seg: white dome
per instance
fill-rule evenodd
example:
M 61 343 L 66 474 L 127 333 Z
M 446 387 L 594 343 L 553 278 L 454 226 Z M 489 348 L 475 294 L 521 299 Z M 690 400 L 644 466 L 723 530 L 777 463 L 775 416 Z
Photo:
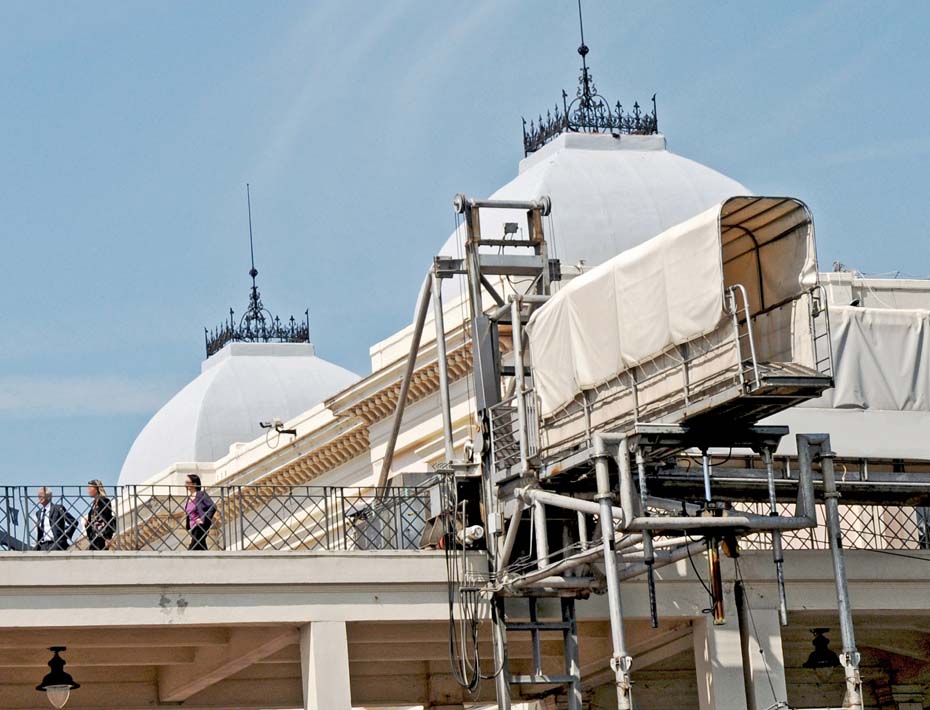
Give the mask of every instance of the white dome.
M 519 175 L 492 195 L 492 199 L 529 200 L 548 195 L 552 202 L 551 219 L 543 224 L 551 258 L 559 258 L 564 266 L 576 265 L 582 259 L 588 268 L 638 244 L 732 196 L 752 194 L 745 186 L 705 166 L 667 151 L 663 135 L 624 135 L 565 133 L 521 162 Z M 484 210 L 481 215 L 483 236 L 501 238 L 504 221 L 517 222 L 525 226 L 525 219 L 519 212 L 507 210 Z M 460 256 L 461 250 L 452 235 L 440 252 L 447 256 Z
M 119 478 L 119 484 L 136 484 L 145 482 L 155 474 L 176 463 L 185 462 L 211 462 L 226 456 L 232 443 L 250 441 L 264 433 L 258 423 L 277 417 L 285 421 L 315 406 L 328 397 L 356 382 L 360 377 L 349 371 L 315 356 L 313 346 L 309 344 L 275 343 L 231 343 L 203 362 L 201 374 L 179 392 L 154 415 L 135 440 L 123 464 Z

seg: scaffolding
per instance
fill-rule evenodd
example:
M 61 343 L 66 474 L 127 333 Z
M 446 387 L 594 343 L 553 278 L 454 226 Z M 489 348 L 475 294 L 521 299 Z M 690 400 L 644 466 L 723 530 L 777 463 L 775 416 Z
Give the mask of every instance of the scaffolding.
M 631 659 L 625 637 L 620 588 L 624 580 L 645 576 L 653 627 L 658 626 L 655 569 L 692 556 L 706 556 L 715 624 L 726 619 L 719 555 L 735 555 L 741 540 L 768 536 L 773 552 L 781 623 L 788 624 L 782 537 L 818 527 L 818 503 L 824 508 L 834 569 L 846 682 L 845 708 L 862 709 L 859 664 L 848 597 L 831 441 L 826 434 L 798 434 L 798 471 L 789 483 L 775 475 L 774 454 L 788 428 L 756 425 L 765 416 L 817 396 L 832 385 L 832 355 L 826 303 L 808 258 L 801 288 L 773 294 L 770 254 L 785 253 L 786 239 L 797 238 L 813 249 L 811 216 L 802 202 L 788 198 L 735 198 L 720 205 L 717 220 L 723 312 L 711 329 L 623 367 L 590 386 L 580 386 L 556 406 L 542 406 L 534 357 L 534 312 L 553 312 L 553 284 L 560 280 L 559 262 L 549 259 L 543 225 L 551 207 L 549 201 L 480 201 L 459 194 L 453 205 L 464 220 L 464 259 L 437 257 L 421 289 L 409 359 L 382 471 L 382 484 L 389 473 L 409 381 L 431 301 L 436 328 L 444 441 L 455 494 L 447 505 L 447 546 L 464 545 L 463 532 L 470 524 L 480 523 L 488 564 L 486 575 L 456 580 L 455 594 L 467 600 L 486 599 L 491 612 L 496 694 L 500 710 L 510 710 L 512 685 L 536 687 L 541 695 L 559 688 L 569 710 L 582 710 L 582 691 L 574 600 L 606 592 L 610 614 L 611 666 L 620 710 L 632 709 Z M 455 459 L 443 321 L 442 280 L 457 276 L 466 278 L 473 365 L 472 389 L 482 430 L 473 463 Z M 734 500 L 732 488 L 718 496 L 711 466 L 712 450 L 746 448 L 764 462 L 764 474 Z M 508 635 L 529 632 L 535 652 L 531 673 L 512 673 L 507 660 Z M 563 632 L 564 673 L 545 673 L 538 654 L 541 632 Z M 518 211 L 525 217 L 526 233 L 506 222 L 503 235 L 484 235 L 481 223 L 482 210 Z M 693 450 L 701 453 L 701 472 L 676 470 L 669 459 Z M 561 618 L 539 619 L 536 600 L 546 596 L 560 598 Z M 506 599 L 526 599 L 529 620 L 508 621 Z M 654 494 L 653 485 L 666 486 L 671 472 L 677 476 L 676 498 Z M 460 497 L 481 500 L 470 520 Z

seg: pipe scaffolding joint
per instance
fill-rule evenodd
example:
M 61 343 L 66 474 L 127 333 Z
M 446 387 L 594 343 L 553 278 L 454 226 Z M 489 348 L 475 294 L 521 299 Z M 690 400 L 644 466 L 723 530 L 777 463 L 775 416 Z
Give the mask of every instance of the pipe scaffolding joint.
M 621 673 L 625 676 L 627 676 L 631 669 L 633 660 L 631 656 L 623 656 L 613 655 L 610 661 L 610 668 L 616 673 Z M 625 677 L 625 682 L 629 688 L 629 679 Z

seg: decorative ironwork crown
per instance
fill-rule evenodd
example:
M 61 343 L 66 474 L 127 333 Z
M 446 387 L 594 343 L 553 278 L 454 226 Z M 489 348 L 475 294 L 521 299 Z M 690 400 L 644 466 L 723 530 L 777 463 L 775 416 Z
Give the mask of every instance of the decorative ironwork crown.
M 234 310 L 230 307 L 228 320 L 222 323 L 211 331 L 205 328 L 206 356 L 210 357 L 231 342 L 270 342 L 293 343 L 310 343 L 309 324 L 309 311 L 305 310 L 303 321 L 297 321 L 293 315 L 286 322 L 273 315 L 262 304 L 256 287 L 253 285 L 249 307 L 237 323 L 234 316 Z
M 237 323 L 234 316 L 234 310 L 230 308 L 228 321 L 222 323 L 211 331 L 205 328 L 206 354 L 208 358 L 220 350 L 229 342 L 261 342 L 310 343 L 309 324 L 309 310 L 305 310 L 303 322 L 297 321 L 292 315 L 286 322 L 275 316 L 263 305 L 256 282 L 258 272 L 255 267 L 252 234 L 249 185 L 247 185 L 251 263 L 249 274 L 252 280 L 248 308 Z
M 638 101 L 634 103 L 632 112 L 626 112 L 618 100 L 612 108 L 608 101 L 597 92 L 592 75 L 586 64 L 586 57 L 590 50 L 584 43 L 582 26 L 582 41 L 577 51 L 582 59 L 582 66 L 575 98 L 569 103 L 569 96 L 563 89 L 561 109 L 556 103 L 553 111 L 547 111 L 546 117 L 539 115 L 537 120 L 526 121 L 523 117 L 523 139 L 525 156 L 538 150 L 558 136 L 567 132 L 580 132 L 645 135 L 658 133 L 656 95 L 652 95 L 652 113 L 644 112 Z

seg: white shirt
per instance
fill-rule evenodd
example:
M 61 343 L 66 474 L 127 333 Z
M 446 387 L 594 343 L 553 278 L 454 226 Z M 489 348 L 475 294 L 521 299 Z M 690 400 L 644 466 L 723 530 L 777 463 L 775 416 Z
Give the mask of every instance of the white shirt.
M 41 542 L 54 542 L 54 534 L 50 517 L 50 513 L 51 503 L 47 503 L 43 508 L 43 534 Z

